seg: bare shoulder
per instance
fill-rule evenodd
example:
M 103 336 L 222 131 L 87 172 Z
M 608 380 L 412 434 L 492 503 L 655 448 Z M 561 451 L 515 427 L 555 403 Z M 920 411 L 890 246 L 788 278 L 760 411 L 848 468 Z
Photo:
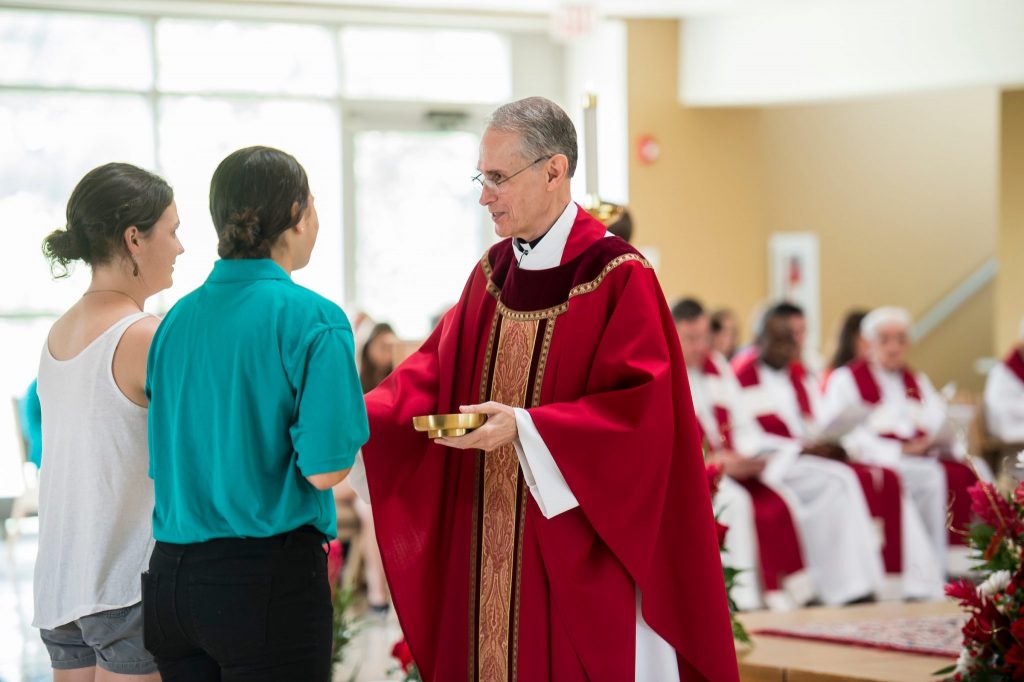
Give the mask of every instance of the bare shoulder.
M 148 315 L 131 324 L 124 333 L 119 345 L 121 349 L 130 353 L 136 353 L 147 354 L 153 338 L 160 323 L 160 319 L 156 316 Z
M 146 370 L 149 348 L 160 320 L 153 316 L 146 316 L 131 324 L 121 337 L 114 355 L 113 368 L 114 379 L 122 393 L 131 401 L 142 407 L 146 407 L 148 402 L 145 392 Z

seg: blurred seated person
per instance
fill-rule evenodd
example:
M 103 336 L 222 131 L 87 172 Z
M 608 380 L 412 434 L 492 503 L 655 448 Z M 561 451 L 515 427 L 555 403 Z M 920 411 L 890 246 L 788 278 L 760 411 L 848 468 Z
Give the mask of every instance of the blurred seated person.
M 886 573 L 896 582 L 902 581 L 902 593 L 905 598 L 925 599 L 941 597 L 944 573 L 939 567 L 939 557 L 945 558 L 945 551 L 940 552 L 928 542 L 929 535 L 910 499 L 902 493 L 899 478 L 893 470 L 847 462 L 846 452 L 823 427 L 831 421 L 824 419 L 817 383 L 807 374 L 800 362 L 797 330 L 792 323 L 795 316 L 787 304 L 769 309 L 764 316 L 755 348 L 749 358 L 738 365 L 736 373 L 741 389 L 741 402 L 766 434 L 766 440 L 784 452 L 786 445 L 795 446 L 803 459 L 809 454 L 845 462 L 857 480 L 871 513 L 882 529 L 882 553 Z M 944 492 L 943 482 L 932 480 L 933 494 L 929 501 L 939 503 Z
M 863 338 L 860 332 L 860 328 L 863 318 L 867 315 L 867 311 L 856 309 L 848 312 L 841 326 L 834 353 L 822 378 L 822 387 L 823 391 L 833 371 L 854 361 L 865 359 L 867 355 L 867 343 Z
M 819 367 L 816 357 L 808 361 L 809 352 L 806 347 L 807 323 L 804 311 L 800 306 L 787 300 L 782 300 L 761 309 L 754 317 L 754 342 L 734 352 L 730 360 L 733 369 L 738 375 L 746 365 L 756 362 L 760 352 L 759 341 L 763 336 L 766 323 L 769 318 L 784 320 L 791 330 L 797 347 L 796 358 L 791 365 L 791 369 L 794 374 L 803 377 Z
M 968 488 L 978 480 L 973 470 L 962 462 L 966 454 L 955 438 L 956 431 L 949 418 L 946 403 L 924 373 L 915 371 L 907 364 L 911 318 L 906 310 L 895 307 L 881 307 L 870 312 L 861 323 L 861 333 L 867 344 L 867 357 L 836 369 L 831 376 L 825 393 L 823 411 L 825 418 L 845 412 L 851 415 L 861 410 L 860 424 L 843 438 L 843 445 L 854 459 L 897 469 L 924 521 L 938 556 L 946 556 L 948 544 L 966 545 L 964 534 L 972 518 Z M 988 466 L 978 458 L 974 464 L 982 478 L 992 479 Z M 952 528 L 947 530 L 947 511 L 952 511 Z
M 606 226 L 608 231 L 614 235 L 619 237 L 628 243 L 631 243 L 633 231 L 633 220 L 628 208 L 622 206 L 617 216 L 608 222 Z
M 995 366 L 989 373 L 986 381 L 984 400 L 988 430 L 996 438 L 1007 443 L 1024 443 L 1024 320 L 1022 320 L 1019 341 L 1009 352 L 1003 362 Z
M 712 336 L 712 346 L 714 351 L 718 353 L 727 360 L 731 360 L 737 351 L 739 334 L 736 316 L 732 310 L 726 308 L 722 308 L 713 312 L 710 316 L 710 328 Z
M 358 496 L 346 480 L 334 488 L 336 504 L 350 506 L 357 514 L 361 527 L 360 540 L 364 561 L 368 605 L 372 612 L 383 615 L 387 613 L 390 607 L 389 593 L 376 536 L 371 507 Z M 369 392 L 385 379 L 394 368 L 394 358 L 398 339 L 392 327 L 384 322 L 372 325 L 364 343 L 357 356 L 360 380 L 364 394 Z
M 883 569 L 873 523 L 857 477 L 846 465 L 817 457 L 801 456 L 799 444 L 770 440 L 741 402 L 740 387 L 724 357 L 712 350 L 709 320 L 700 303 L 692 299 L 682 299 L 672 309 L 685 360 L 696 415 L 706 439 L 711 461 L 720 464 L 728 476 L 723 481 L 736 480 L 751 498 L 761 551 L 761 572 L 768 603 L 778 575 L 793 572 L 800 573 L 806 558 L 810 586 L 826 605 L 838 605 L 867 597 L 881 587 Z M 764 515 L 775 506 L 790 513 L 765 524 Z M 729 557 L 735 552 L 726 536 Z

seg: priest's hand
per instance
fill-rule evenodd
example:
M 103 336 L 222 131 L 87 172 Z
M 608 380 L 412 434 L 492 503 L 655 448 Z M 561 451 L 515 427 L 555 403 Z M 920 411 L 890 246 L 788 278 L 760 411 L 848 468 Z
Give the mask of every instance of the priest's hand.
M 435 443 L 445 446 L 460 449 L 478 449 L 486 451 L 490 451 L 511 443 L 517 438 L 518 432 L 514 409 L 509 406 L 491 401 L 482 404 L 464 406 L 460 407 L 460 413 L 482 413 L 487 415 L 487 420 L 484 425 L 463 436 L 448 438 L 435 439 Z
M 765 458 L 748 458 L 729 450 L 723 450 L 715 453 L 708 461 L 721 466 L 725 474 L 736 480 L 745 480 L 759 476 L 764 470 L 767 463 Z
M 839 444 L 830 442 L 818 442 L 809 444 L 803 446 L 802 454 L 812 455 L 843 462 L 848 461 L 849 458 L 847 452 Z

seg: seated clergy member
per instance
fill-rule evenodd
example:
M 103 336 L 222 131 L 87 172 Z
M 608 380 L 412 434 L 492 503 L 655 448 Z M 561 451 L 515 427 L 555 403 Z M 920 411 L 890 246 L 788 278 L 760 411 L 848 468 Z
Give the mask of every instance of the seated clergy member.
M 1003 362 L 990 371 L 986 382 L 984 398 L 988 428 L 992 435 L 1006 443 L 1024 443 L 1024 321 L 1022 321 L 1019 341 L 1010 351 Z
M 801 539 L 787 501 L 780 494 L 756 480 L 765 468 L 766 458 L 743 457 L 729 449 L 711 447 L 709 440 L 720 441 L 713 426 L 710 431 L 703 426 L 708 420 L 698 414 L 709 407 L 704 397 L 708 391 L 692 384 L 695 374 L 688 366 L 687 373 L 691 381 L 691 392 L 703 438 L 707 462 L 718 466 L 725 475 L 720 478 L 713 500 L 716 518 L 729 529 L 725 537 L 723 564 L 739 571 L 730 595 L 741 610 L 755 610 L 767 607 L 776 610 L 786 610 L 805 603 L 813 597 L 813 586 L 804 562 Z M 684 356 L 688 364 L 697 344 L 706 355 L 706 329 L 691 322 L 695 310 L 702 312 L 697 302 L 686 299 L 675 304 L 672 311 Z M 759 531 L 765 538 L 763 548 L 758 539 Z M 759 501 L 755 510 L 755 496 Z
M 949 541 L 961 546 L 965 544 L 963 533 L 971 519 L 970 498 L 966 489 L 977 480 L 970 468 L 952 457 L 952 445 L 941 438 L 947 418 L 945 404 L 925 374 L 912 371 L 907 365 L 910 317 L 904 309 L 883 306 L 870 312 L 862 322 L 861 332 L 868 345 L 868 357 L 836 370 L 828 382 L 823 408 L 825 418 L 862 405 L 865 409 L 864 423 L 844 438 L 844 445 L 854 459 L 897 469 L 927 528 L 937 555 L 945 558 Z M 953 531 L 946 531 L 947 508 L 952 510 Z
M 741 404 L 766 434 L 765 439 L 783 451 L 787 444 L 803 454 L 797 461 L 813 454 L 845 461 L 845 453 L 837 446 L 820 437 L 820 425 L 829 423 L 818 418 L 822 412 L 815 382 L 809 375 L 793 370 L 798 356 L 798 347 L 788 312 L 772 308 L 763 319 L 754 357 L 735 368 L 740 386 Z M 894 580 L 902 575 L 902 594 L 909 598 L 932 598 L 942 596 L 943 571 L 939 568 L 938 555 L 929 542 L 927 532 L 909 498 L 901 494 L 898 476 L 892 470 L 853 463 L 848 465 L 857 478 L 871 513 L 882 529 L 884 571 Z
M 696 413 L 713 457 L 721 459 L 726 473 L 730 474 L 730 460 L 770 462 L 763 474 L 739 481 L 752 498 L 760 544 L 762 574 L 768 588 L 767 569 L 774 553 L 785 547 L 786 536 L 782 528 L 766 526 L 761 519 L 764 509 L 784 499 L 788 502 L 799 532 L 813 583 L 822 601 L 829 605 L 837 605 L 868 596 L 881 586 L 883 570 L 878 543 L 867 506 L 856 475 L 845 465 L 819 457 L 799 456 L 799 444 L 770 442 L 741 402 L 739 385 L 724 358 L 710 349 L 711 337 L 708 317 L 699 303 L 692 299 L 684 299 L 675 305 L 673 312 L 681 342 Z

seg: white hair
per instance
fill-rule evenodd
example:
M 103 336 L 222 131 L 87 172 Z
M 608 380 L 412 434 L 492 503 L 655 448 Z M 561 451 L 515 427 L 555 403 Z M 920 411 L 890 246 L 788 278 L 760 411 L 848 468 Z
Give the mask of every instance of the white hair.
M 883 326 L 898 325 L 908 330 L 911 324 L 911 317 L 907 310 L 899 307 L 885 306 L 873 310 L 865 316 L 860 325 L 861 336 L 868 341 L 876 341 L 879 331 Z

